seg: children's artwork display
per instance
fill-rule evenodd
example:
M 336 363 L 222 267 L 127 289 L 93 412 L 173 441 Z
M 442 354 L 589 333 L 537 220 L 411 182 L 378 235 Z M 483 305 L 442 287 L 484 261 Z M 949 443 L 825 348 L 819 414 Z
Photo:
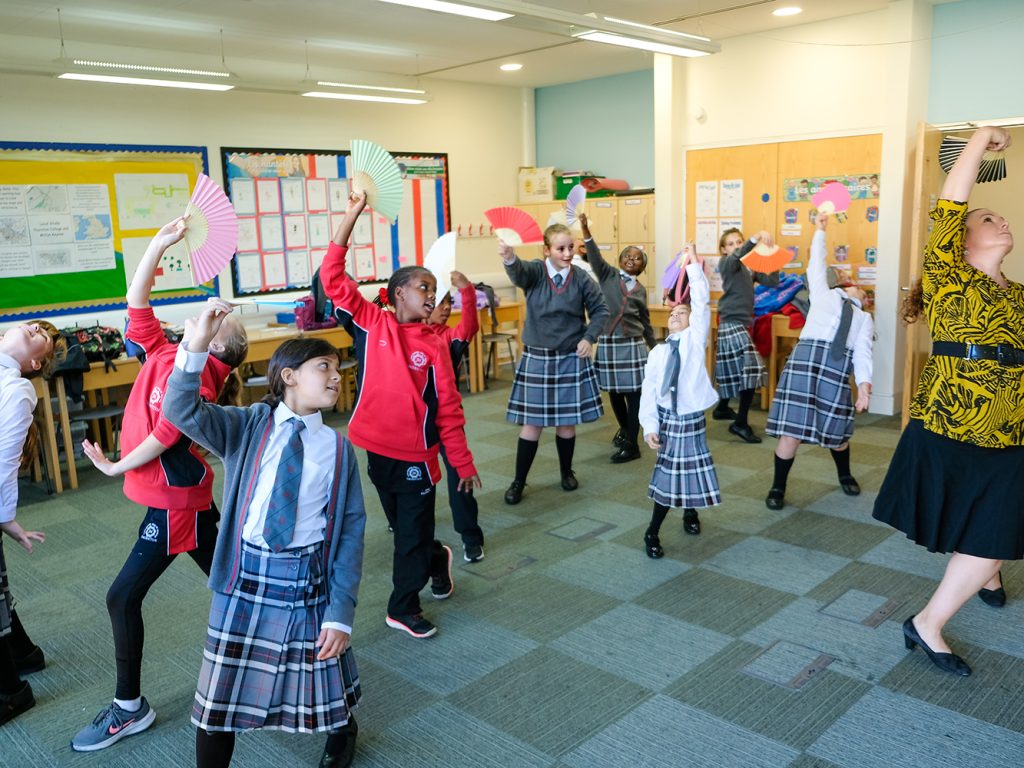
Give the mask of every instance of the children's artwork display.
M 207 170 L 207 155 L 204 147 L 26 143 L 0 142 L 0 321 L 93 309 L 100 310 L 123 308 L 127 285 L 151 237 L 160 227 L 184 213 L 195 179 Z M 193 287 L 185 247 L 174 247 L 161 262 L 153 295 L 154 304 L 194 301 L 217 291 L 216 278 L 210 276 L 202 287 Z
M 346 209 L 354 175 L 351 154 L 346 151 L 222 147 L 224 187 L 238 215 L 239 232 L 237 253 L 232 269 L 235 296 L 308 289 Z M 421 265 L 431 244 L 450 229 L 447 154 L 392 153 L 401 174 L 402 192 L 400 208 L 392 222 L 393 210 L 377 211 L 367 207 L 356 222 L 349 248 L 349 272 L 359 282 L 386 281 L 395 270 L 405 265 Z
M 879 173 L 862 173 L 860 174 L 843 174 L 827 177 L 786 178 L 783 183 L 783 190 L 784 200 L 788 202 L 810 202 L 815 194 L 819 192 L 827 183 L 841 183 L 847 190 L 852 200 L 877 199 L 879 195 Z

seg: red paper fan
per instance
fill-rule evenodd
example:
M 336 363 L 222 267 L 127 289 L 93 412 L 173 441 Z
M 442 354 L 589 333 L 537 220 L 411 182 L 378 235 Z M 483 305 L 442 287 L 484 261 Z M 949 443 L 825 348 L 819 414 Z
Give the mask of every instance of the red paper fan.
M 793 254 L 789 249 L 777 245 L 770 247 L 759 242 L 751 251 L 741 258 L 741 262 L 754 272 L 765 273 L 771 273 L 783 268 L 791 261 Z
M 543 234 L 536 222 L 529 214 L 522 210 L 511 206 L 493 208 L 485 211 L 485 215 L 494 229 L 494 233 L 497 237 L 508 245 L 515 246 L 543 242 Z
M 200 174 L 185 212 L 186 230 L 184 239 L 190 260 L 193 285 L 198 286 L 212 280 L 227 266 L 234 254 L 237 245 L 238 229 L 237 217 L 229 200 L 221 188 L 206 175 Z
M 585 177 L 581 179 L 581 183 L 588 192 L 592 192 L 601 190 L 620 191 L 628 190 L 630 187 L 627 181 L 619 179 L 612 179 L 592 177 Z

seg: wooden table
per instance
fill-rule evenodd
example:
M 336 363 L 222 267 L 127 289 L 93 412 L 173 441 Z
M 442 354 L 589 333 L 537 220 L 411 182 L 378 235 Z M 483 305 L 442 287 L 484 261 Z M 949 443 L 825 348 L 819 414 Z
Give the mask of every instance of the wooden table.
M 482 338 L 485 333 L 489 333 L 492 326 L 490 308 L 486 307 L 478 309 L 480 330 L 472 339 L 469 349 L 468 361 L 470 389 L 471 393 L 481 392 L 485 387 L 484 375 L 485 361 Z M 509 323 L 514 324 L 518 343 L 517 348 L 521 350 L 521 339 L 525 316 L 525 303 L 518 301 L 500 303 L 495 309 L 498 324 Z M 448 321 L 450 327 L 456 327 L 461 319 L 461 311 L 453 309 Z
M 59 411 L 54 414 L 51 402 L 51 383 L 40 377 L 32 379 L 42 412 L 37 412 L 44 448 L 49 466 L 53 468 L 55 492 L 63 493 L 62 471 L 59 464 L 56 437 L 56 422 L 60 423 L 65 445 L 69 486 L 73 489 L 78 488 L 77 469 L 73 459 L 74 448 L 71 442 L 70 417 L 63 378 L 57 375 L 53 380 Z M 352 345 L 352 338 L 342 327 L 301 332 L 293 326 L 247 328 L 249 346 L 246 362 L 266 362 L 284 340 L 302 337 L 324 338 L 342 351 Z M 83 391 L 88 407 L 109 404 L 109 389 L 135 383 L 141 363 L 134 357 L 123 357 L 114 361 L 115 369 L 106 372 L 103 365 L 96 363 L 83 375 Z M 112 445 L 112 431 L 108 420 L 104 420 L 103 429 L 108 445 Z
M 771 337 L 771 352 L 768 363 L 768 400 L 770 404 L 773 400 L 781 370 L 782 356 L 782 339 L 798 339 L 803 327 L 795 329 L 790 328 L 790 316 L 782 314 L 777 314 L 772 316 Z

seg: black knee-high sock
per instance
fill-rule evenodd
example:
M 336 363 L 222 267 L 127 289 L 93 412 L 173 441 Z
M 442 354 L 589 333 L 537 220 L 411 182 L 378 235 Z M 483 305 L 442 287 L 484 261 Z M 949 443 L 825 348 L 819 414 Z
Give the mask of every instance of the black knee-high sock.
M 785 491 L 789 472 L 796 458 L 784 459 L 775 454 L 774 457 L 774 477 L 772 487 L 780 490 Z
M 235 743 L 235 734 L 231 732 L 209 732 L 201 728 L 196 729 L 196 762 L 197 768 L 227 768 L 230 764 Z
M 653 535 L 657 535 L 669 511 L 669 507 L 655 502 L 653 508 L 651 521 L 645 534 Z
M 567 438 L 556 436 L 556 445 L 560 468 L 560 472 L 564 475 L 572 469 L 572 465 L 575 445 L 575 436 Z
M 626 393 L 626 400 L 628 412 L 627 428 L 626 433 L 630 444 L 635 447 L 638 443 L 640 429 L 639 416 L 641 393 L 640 391 Z
M 628 415 L 626 399 L 626 395 L 619 392 L 609 392 L 608 394 L 611 407 L 619 428 L 624 435 L 628 436 L 627 430 L 628 426 Z
M 851 476 L 850 469 L 850 450 L 848 446 L 845 450 L 839 450 L 829 449 L 837 470 L 838 477 L 841 479 Z
M 747 390 L 742 390 L 739 394 L 738 400 L 739 406 L 735 423 L 738 426 L 744 426 L 748 425 L 748 413 L 752 403 L 754 395 L 754 390 L 749 389 Z
M 724 410 L 730 408 L 730 398 L 728 397 L 721 398 L 717 406 L 716 405 L 716 410 Z
M 11 695 L 18 693 L 22 688 L 24 683 L 19 676 L 11 649 L 9 637 L 0 637 L 0 694 Z
M 538 449 L 539 441 L 533 441 L 519 438 L 517 447 L 515 480 L 524 484 L 535 457 Z

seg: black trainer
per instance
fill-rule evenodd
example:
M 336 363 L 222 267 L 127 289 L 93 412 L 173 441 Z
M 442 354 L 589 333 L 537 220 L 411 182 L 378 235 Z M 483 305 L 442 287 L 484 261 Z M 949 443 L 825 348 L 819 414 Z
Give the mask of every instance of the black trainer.
M 453 554 L 451 548 L 446 545 L 442 545 L 446 558 L 446 562 L 441 571 L 431 575 L 431 593 L 434 598 L 440 600 L 447 599 L 454 592 L 454 586 L 451 573 L 452 569 Z
M 422 613 L 418 613 L 411 615 L 390 616 L 390 614 L 386 616 L 386 623 L 388 627 L 404 631 L 413 637 L 418 639 L 431 637 L 437 633 L 437 627 L 431 622 L 424 617 Z

